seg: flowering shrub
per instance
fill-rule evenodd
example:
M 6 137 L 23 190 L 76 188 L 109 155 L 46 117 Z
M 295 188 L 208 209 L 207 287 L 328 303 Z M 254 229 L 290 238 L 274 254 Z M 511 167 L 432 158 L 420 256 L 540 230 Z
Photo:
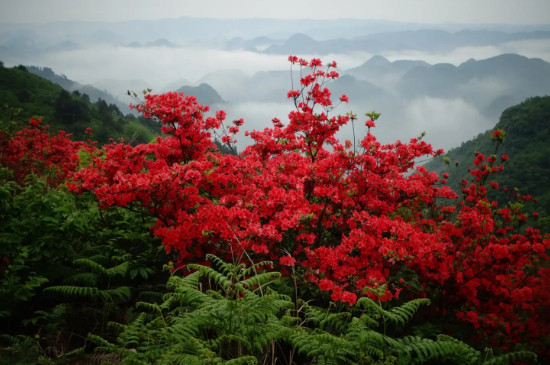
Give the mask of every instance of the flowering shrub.
M 330 293 L 332 300 L 354 304 L 359 296 L 369 296 L 384 301 L 404 295 L 415 296 L 439 296 L 436 304 L 489 335 L 498 334 L 515 342 L 525 335 L 538 339 L 548 335 L 549 327 L 537 325 L 546 322 L 549 302 L 550 272 L 542 264 L 550 247 L 550 238 L 529 227 L 518 231 L 518 226 L 528 221 L 519 204 L 501 207 L 486 197 L 487 185 L 498 190 L 498 185 L 489 181 L 491 175 L 502 169 L 507 157 L 476 155 L 471 182 L 464 181 L 459 195 L 446 185 L 447 173 L 440 176 L 415 163 L 418 158 L 442 154 L 420 139 L 383 145 L 370 132 L 378 115 L 372 112 L 365 123 L 369 130 L 356 149 L 350 141 L 340 142 L 334 134 L 356 117 L 349 115 L 332 115 L 334 107 L 327 82 L 338 77 L 335 61 L 325 66 L 317 59 L 308 61 L 292 56 L 288 60 L 302 71 L 299 87 L 287 93 L 294 105 L 286 123 L 274 118 L 272 128 L 245 133 L 255 142 L 237 156 L 219 154 L 211 141 L 211 133 L 221 127 L 230 133 L 221 140 L 231 144 L 243 120 L 238 120 L 226 129 L 224 111 L 217 111 L 214 117 L 206 117 L 207 107 L 199 105 L 193 97 L 181 94 L 147 95 L 144 103 L 134 107 L 147 117 L 159 120 L 168 136 L 153 143 L 134 147 L 120 143 L 108 144 L 101 153 L 92 158 L 90 165 L 74 174 L 71 189 L 76 192 L 93 191 L 103 207 L 139 205 L 158 219 L 152 231 L 162 240 L 167 251 L 178 251 L 181 265 L 212 252 L 221 255 L 247 251 L 253 258 L 274 260 L 284 269 L 290 266 L 305 280 Z M 492 139 L 499 144 L 504 140 L 504 131 L 496 131 Z M 347 103 L 348 96 L 338 96 L 339 103 Z
M 78 152 L 85 144 L 71 140 L 71 135 L 61 131 L 56 134 L 49 134 L 49 125 L 42 125 L 42 120 L 31 118 L 28 126 L 11 136 L 0 131 L 0 165 L 11 171 L 16 182 L 23 184 L 26 176 L 32 173 L 39 176 L 47 178 L 48 183 L 55 186 L 65 181 L 76 168 L 79 162 Z M 89 150 L 92 145 L 86 145 Z

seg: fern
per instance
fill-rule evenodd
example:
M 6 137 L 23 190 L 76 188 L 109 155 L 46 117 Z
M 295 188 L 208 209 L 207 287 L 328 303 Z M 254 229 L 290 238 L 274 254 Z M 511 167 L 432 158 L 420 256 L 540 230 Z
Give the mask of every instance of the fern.
M 98 297 L 99 289 L 96 287 L 67 286 L 66 286 L 52 286 L 44 289 L 45 292 L 51 292 L 55 294 L 60 294 L 69 297 L 90 298 L 94 298 Z
M 281 277 L 281 274 L 277 272 L 268 272 L 259 274 L 253 276 L 248 279 L 240 281 L 239 284 L 241 286 L 246 290 L 251 290 L 255 286 L 259 286 L 266 285 Z M 247 275 L 246 270 L 243 270 L 243 275 Z
M 118 276 L 123 277 L 128 277 L 131 266 L 129 261 L 125 261 L 118 265 L 110 268 L 106 269 L 106 274 L 109 278 L 113 278 Z
M 244 356 L 234 359 L 230 360 L 226 362 L 225 361 L 225 365 L 245 365 L 256 364 L 259 362 L 258 361 L 255 357 L 251 356 Z
M 428 299 L 416 299 L 386 310 L 379 304 L 368 298 L 361 298 L 350 311 L 336 312 L 299 301 L 299 312 L 290 297 L 275 292 L 269 286 L 280 274 L 263 270 L 268 266 L 266 262 L 247 267 L 243 264 L 226 263 L 216 256 L 208 255 L 213 266 L 188 265 L 194 272 L 184 277 L 172 275 L 167 283 L 168 293 L 164 294 L 161 300 L 153 303 L 139 302 L 135 307 L 142 311 L 129 325 L 112 324 L 108 326 L 119 333 L 114 343 L 92 335 L 88 339 L 98 344 L 96 351 L 119 355 L 122 364 L 246 364 L 267 363 L 269 358 L 282 362 L 317 364 L 417 364 L 438 362 L 456 364 L 504 364 L 512 361 L 533 359 L 533 353 L 521 352 L 489 358 L 483 363 L 481 353 L 462 342 L 449 336 L 439 336 L 434 340 L 416 336 L 394 338 L 377 330 L 387 322 L 400 326 L 408 324 L 420 307 L 429 304 Z M 210 279 L 218 290 L 201 291 L 201 279 Z
M 126 286 L 121 286 L 116 288 L 110 289 L 101 290 L 97 293 L 101 299 L 106 302 L 117 300 L 123 302 L 128 300 L 132 298 L 131 297 L 132 292 L 130 287 Z
M 98 284 L 98 278 L 96 274 L 94 273 L 88 272 L 84 272 L 86 273 L 78 273 L 74 274 L 71 278 L 71 281 L 76 284 L 80 284 L 86 286 L 97 286 Z
M 229 280 L 228 276 L 224 275 L 224 274 L 217 271 L 213 268 L 201 265 L 190 264 L 187 268 L 197 270 L 201 276 L 204 276 L 213 281 L 218 285 L 225 290 L 228 290 L 231 286 L 233 284 L 231 280 Z
M 537 357 L 534 353 L 527 351 L 518 351 L 498 356 L 483 362 L 484 365 L 502 365 L 509 364 L 517 362 L 531 362 L 535 363 L 537 361 Z
M 81 259 L 76 259 L 72 262 L 76 265 L 81 266 L 87 268 L 92 272 L 98 275 L 103 276 L 107 276 L 107 270 L 104 266 L 90 258 L 79 258 Z
M 367 297 L 362 297 L 357 302 L 356 306 L 361 306 L 365 308 L 372 308 L 384 318 L 384 320 L 388 320 L 395 324 L 405 325 L 407 323 L 411 320 L 422 305 L 429 305 L 431 300 L 424 298 L 415 299 L 405 303 L 400 306 L 391 308 L 389 311 L 383 309 L 381 305 L 375 302 L 371 299 Z
M 230 263 L 226 263 L 218 257 L 212 254 L 208 254 L 207 259 L 213 263 L 215 267 L 211 267 L 195 264 L 189 264 L 188 268 L 192 270 L 197 270 L 201 276 L 205 276 L 223 289 L 227 297 L 237 297 L 241 294 L 249 291 L 256 287 L 260 288 L 265 285 L 267 285 L 280 277 L 280 273 L 276 272 L 267 272 L 259 273 L 263 268 L 273 264 L 269 261 L 263 261 L 247 268 L 244 264 L 235 265 Z
M 351 313 L 349 312 L 331 313 L 325 310 L 320 309 L 310 305 L 304 304 L 303 308 L 304 310 L 306 323 L 307 323 L 319 326 L 320 329 L 324 330 L 333 331 L 339 333 L 345 332 L 349 324 L 349 321 L 351 317 Z

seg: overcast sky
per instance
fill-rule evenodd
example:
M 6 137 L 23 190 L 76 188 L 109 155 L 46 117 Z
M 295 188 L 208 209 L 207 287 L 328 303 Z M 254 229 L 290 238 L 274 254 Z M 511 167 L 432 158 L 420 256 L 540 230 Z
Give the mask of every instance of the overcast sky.
M 550 24 L 550 0 L 338 0 L 196 0 L 13 0 L 0 0 L 0 22 L 4 23 L 70 21 L 105 21 L 109 22 L 142 19 L 178 18 L 183 16 L 221 18 L 244 18 L 249 17 L 326 19 L 344 18 L 382 19 L 396 21 L 424 23 L 480 23 L 503 24 Z

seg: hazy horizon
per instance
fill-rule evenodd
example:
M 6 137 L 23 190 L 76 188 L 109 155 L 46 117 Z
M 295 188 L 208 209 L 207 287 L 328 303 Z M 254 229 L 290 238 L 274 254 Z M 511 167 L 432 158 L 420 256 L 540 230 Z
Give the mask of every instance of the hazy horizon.
M 526 0 L 519 2 L 515 0 L 464 0 L 460 2 L 454 2 L 435 0 L 388 0 L 384 1 L 372 0 L 342 0 L 336 4 L 329 0 L 301 1 L 279 0 L 276 7 L 266 0 L 235 0 L 230 2 L 217 0 L 204 0 L 200 2 L 191 0 L 165 0 L 152 5 L 150 1 L 140 0 L 119 0 L 115 2 L 108 0 L 97 0 L 93 2 L 86 2 L 67 0 L 20 0 L 16 1 L 0 0 L 3 11 L 0 15 L 0 23 L 29 23 L 63 21 L 104 21 L 109 22 L 152 19 L 173 19 L 185 16 L 227 19 L 250 18 L 299 19 L 330 19 L 347 18 L 384 20 L 430 24 L 457 23 L 468 24 L 484 23 L 491 24 L 549 24 L 550 4 L 547 0 Z
M 291 52 L 303 58 L 319 57 L 324 61 L 337 61 L 342 75 L 379 54 L 390 61 L 417 60 L 433 65 L 446 63 L 457 66 L 471 59 L 482 60 L 509 53 L 550 61 L 550 2 L 537 0 L 519 2 L 508 0 L 484 0 L 456 2 L 442 2 L 438 0 L 406 1 L 341 1 L 337 5 L 325 0 L 297 2 L 281 1 L 269 8 L 264 1 L 164 1 L 153 6 L 140 0 L 109 2 L 102 0 L 88 3 L 59 0 L 44 1 L 32 0 L 0 1 L 3 11 L 0 15 L 0 59 L 8 67 L 20 64 L 50 68 L 55 72 L 81 84 L 88 84 L 109 92 L 124 103 L 130 103 L 125 91 L 152 88 L 155 93 L 198 84 L 207 80 L 227 103 L 222 106 L 228 113 L 228 119 L 245 118 L 245 130 L 260 129 L 270 126 L 272 117 L 284 119 L 292 105 L 284 97 L 290 87 L 288 53 L 276 52 L 277 47 L 296 50 Z M 376 132 L 382 141 L 389 142 L 397 138 L 405 140 L 426 131 L 428 141 L 446 148 L 456 146 L 497 123 L 471 102 L 474 93 L 479 100 L 484 92 L 493 97 L 508 86 L 490 78 L 474 79 L 462 86 L 464 94 L 459 96 L 420 95 L 416 98 L 403 98 L 396 86 L 402 75 L 392 75 L 377 86 L 387 95 L 364 100 L 350 100 L 350 104 L 340 106 L 336 113 L 356 112 L 359 116 L 374 109 L 383 115 Z M 491 41 L 482 42 L 474 36 L 447 47 L 441 44 L 442 31 L 458 34 L 462 31 L 485 31 Z M 271 71 L 285 71 L 283 80 L 275 85 L 251 85 L 254 75 Z M 293 48 L 286 44 L 297 33 L 307 34 L 321 51 L 308 51 L 311 42 L 306 39 Z M 394 44 L 379 49 L 362 46 L 373 34 L 379 37 L 373 44 Z M 394 32 L 401 32 L 411 38 L 401 46 Z M 425 30 L 437 31 L 426 38 L 422 38 Z M 322 46 L 332 39 L 336 48 Z M 343 51 L 337 47 L 346 44 L 350 46 Z M 256 94 L 264 92 L 268 95 L 262 99 Z M 349 132 L 342 132 L 343 138 L 349 138 Z M 241 137 L 240 148 L 246 143 Z M 532 37 L 522 37 L 531 31 Z M 247 91 L 252 93 L 247 101 Z

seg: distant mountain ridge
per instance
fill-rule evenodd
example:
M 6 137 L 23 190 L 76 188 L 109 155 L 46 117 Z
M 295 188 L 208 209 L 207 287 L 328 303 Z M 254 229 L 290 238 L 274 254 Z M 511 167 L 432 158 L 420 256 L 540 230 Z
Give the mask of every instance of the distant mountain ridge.
M 88 127 L 92 128 L 92 138 L 100 143 L 107 143 L 110 138 L 116 140 L 122 137 L 131 144 L 145 143 L 160 134 L 160 126 L 142 117 L 136 117 L 130 114 L 124 116 L 115 104 L 109 104 L 102 99 L 92 103 L 89 96 L 78 91 L 70 92 L 55 83 L 30 72 L 23 66 L 8 68 L 0 65 L 0 121 L 10 126 L 12 122 L 26 125 L 31 117 L 37 117 L 42 119 L 44 124 L 50 125 L 52 131 L 62 130 L 73 134 L 76 140 L 86 140 L 90 138 L 85 132 Z
M 530 97 L 550 94 L 550 63 L 540 59 L 527 57 L 515 54 L 504 54 L 481 60 L 471 59 L 457 66 L 445 63 L 432 64 L 422 61 L 411 61 L 407 60 L 391 62 L 382 56 L 375 56 L 356 68 L 344 71 L 344 74 L 370 82 L 405 99 L 416 99 L 424 97 L 443 99 L 451 99 L 460 98 L 473 105 L 487 117 L 496 120 L 504 109 Z
M 529 58 L 514 54 L 505 54 L 482 60 L 470 60 L 458 66 L 447 64 L 438 64 L 431 66 L 414 67 L 404 74 L 397 86 L 404 98 L 417 98 L 422 95 L 433 97 L 455 98 L 460 97 L 475 105 L 489 117 L 497 119 L 502 110 L 494 110 L 490 107 L 505 95 L 507 99 L 508 107 L 529 97 L 550 94 L 550 63 L 534 58 Z M 491 83 L 494 89 L 498 89 L 498 93 L 493 93 Z
M 113 104 L 126 114 L 132 111 L 128 105 L 122 102 L 113 96 L 108 92 L 100 90 L 90 85 L 83 85 L 69 79 L 64 75 L 58 75 L 51 69 L 47 67 L 25 66 L 28 71 L 61 86 L 66 90 L 72 92 L 76 90 L 83 94 L 87 94 L 92 102 L 103 100 L 109 104 Z M 183 92 L 187 95 L 192 95 L 196 97 L 199 102 L 204 105 L 223 104 L 225 102 L 213 87 L 206 83 L 202 83 L 197 86 L 183 86 L 176 90 L 178 92 Z
M 131 112 L 129 105 L 116 98 L 108 92 L 100 90 L 90 85 L 84 85 L 69 79 L 64 75 L 57 75 L 52 69 L 47 67 L 25 66 L 28 71 L 61 86 L 67 91 L 72 92 L 76 90 L 83 94 L 87 94 L 92 102 L 95 102 L 101 99 L 109 104 L 113 104 L 117 106 L 122 113 L 126 114 Z
M 147 43 L 163 38 L 173 43 L 180 44 L 200 40 L 204 41 L 222 38 L 228 39 L 264 36 L 273 39 L 284 40 L 297 33 L 308 34 L 318 40 L 365 37 L 371 40 L 380 40 L 380 34 L 387 34 L 382 41 L 394 43 L 404 36 L 400 32 L 440 29 L 452 35 L 441 35 L 438 39 L 458 42 L 475 38 L 479 44 L 483 40 L 500 41 L 504 39 L 515 39 L 505 33 L 528 33 L 536 31 L 550 31 L 550 24 L 527 25 L 463 24 L 441 24 L 427 25 L 419 23 L 408 23 L 369 19 L 336 19 L 332 20 L 251 18 L 245 19 L 226 19 L 182 17 L 177 19 L 141 20 L 109 23 L 103 22 L 65 22 L 30 24 L 0 24 L 0 45 L 6 45 L 17 38 L 17 44 L 21 45 L 30 40 L 41 47 L 48 47 L 58 42 L 68 40 L 81 45 L 87 45 L 107 42 L 115 44 L 127 44 L 137 40 Z M 465 29 L 479 33 L 474 35 L 466 33 L 456 34 Z
M 509 33 L 500 31 L 480 30 L 463 30 L 455 33 L 443 30 L 429 29 L 412 30 L 391 32 L 384 32 L 355 37 L 341 37 L 324 40 L 316 40 L 311 36 L 301 33 L 294 34 L 281 43 L 281 40 L 271 40 L 272 45 L 261 52 L 272 54 L 319 54 L 360 52 L 377 53 L 388 51 L 410 50 L 428 52 L 447 52 L 457 48 L 470 46 L 474 47 L 487 46 L 495 46 L 509 42 L 528 40 L 550 39 L 550 31 L 540 31 Z M 252 39 L 250 42 L 244 41 L 238 44 L 245 49 L 258 50 L 255 45 L 257 41 Z M 269 43 L 269 39 L 264 38 L 263 43 Z
M 50 53 L 83 50 L 90 46 L 105 45 L 134 48 L 153 47 L 173 48 L 186 47 L 209 47 L 230 50 L 244 50 L 266 54 L 346 54 L 356 52 L 366 52 L 370 54 L 401 51 L 446 52 L 463 47 L 497 46 L 511 42 L 541 40 L 550 40 L 550 24 L 532 26 L 506 25 L 465 25 L 451 24 L 429 25 L 357 19 L 335 20 L 230 19 L 184 18 L 113 23 L 60 23 L 0 25 L 0 59 L 8 63 L 31 63 L 20 58 L 27 60 Z
M 176 91 L 178 92 L 182 92 L 186 95 L 192 95 L 196 97 L 198 102 L 203 105 L 208 105 L 221 104 L 225 103 L 225 102 L 212 86 L 202 82 L 199 86 L 183 86 Z
M 397 139 L 406 140 L 425 131 L 428 139 L 439 147 L 448 148 L 457 145 L 494 125 L 503 110 L 530 97 L 550 95 L 550 63 L 540 59 L 511 54 L 505 54 L 481 60 L 471 59 L 457 66 L 444 63 L 431 64 L 424 61 L 404 60 L 391 61 L 381 56 L 374 56 L 358 66 L 347 70 L 338 69 L 340 78 L 328 84 L 336 101 L 341 94 L 349 96 L 349 104 L 340 107 L 338 112 L 352 111 L 362 113 L 374 110 L 383 114 L 382 122 L 377 129 L 377 134 L 385 143 Z M 218 105 L 230 113 L 234 111 L 236 115 L 230 117 L 249 119 L 254 128 L 263 128 L 273 116 L 284 117 L 292 106 L 286 96 L 289 89 L 299 85 L 299 70 L 292 72 L 293 85 L 289 71 L 262 71 L 249 75 L 239 70 L 230 69 L 209 74 L 200 79 L 197 86 L 185 80 L 172 83 L 169 89 L 196 96 L 202 105 Z M 38 69 L 43 75 L 62 85 L 68 90 L 78 89 L 81 93 L 95 95 L 82 85 L 76 84 L 62 75 L 56 75 L 50 68 Z M 111 85 L 109 90 L 121 90 L 130 85 L 131 81 L 104 80 L 102 85 Z M 106 94 L 97 97 L 112 103 Z M 148 87 L 145 82 L 143 87 L 139 86 L 134 92 Z M 163 88 L 152 92 L 161 94 Z M 143 83 L 136 80 L 133 84 L 137 85 Z

